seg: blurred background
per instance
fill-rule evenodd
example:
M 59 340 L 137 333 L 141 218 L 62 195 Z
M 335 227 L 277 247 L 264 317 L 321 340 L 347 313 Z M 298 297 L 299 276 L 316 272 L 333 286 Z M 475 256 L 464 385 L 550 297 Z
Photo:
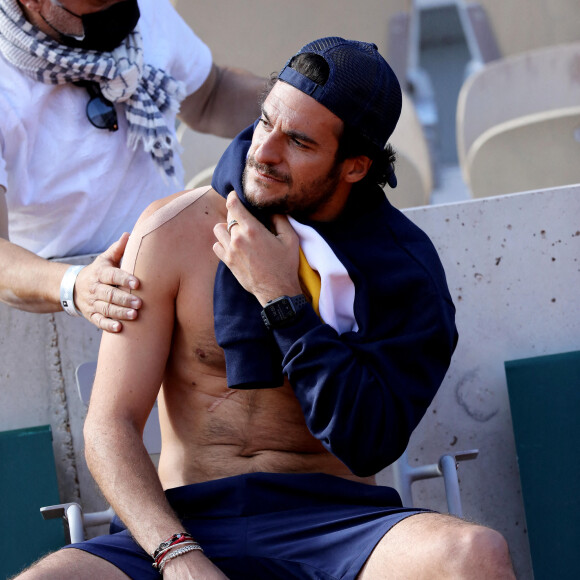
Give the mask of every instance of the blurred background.
M 305 43 L 323 36 L 341 36 L 375 43 L 396 72 L 406 95 L 402 120 L 391 141 L 399 153 L 399 188 L 386 194 L 398 208 L 445 202 L 576 182 L 580 180 L 575 168 L 563 170 L 567 163 L 554 150 L 553 176 L 538 171 L 523 176 L 537 165 L 532 156 L 544 156 L 547 151 L 523 150 L 519 155 L 520 163 L 513 167 L 513 146 L 548 131 L 577 154 L 580 150 L 578 123 L 565 136 L 558 133 L 558 122 L 571 125 L 578 121 L 578 111 L 569 110 L 564 122 L 560 113 L 548 123 L 542 117 L 525 121 L 534 121 L 532 129 L 503 126 L 492 142 L 479 140 L 470 157 L 470 148 L 481 134 L 527 115 L 536 115 L 580 105 L 580 64 L 576 45 L 564 53 L 553 53 L 556 47 L 580 41 L 580 4 L 575 0 L 524 0 L 467 2 L 451 0 L 364 0 L 360 2 L 320 0 L 315 1 L 249 0 L 242 3 L 221 0 L 205 3 L 188 0 L 174 0 L 178 11 L 213 51 L 215 62 L 244 67 L 264 76 L 280 69 L 287 59 Z M 227 143 L 214 138 L 200 139 L 186 131 L 183 142 L 191 156 L 187 171 L 190 178 L 211 164 Z M 480 183 L 489 179 L 487 168 L 501 159 L 506 167 L 491 183 Z

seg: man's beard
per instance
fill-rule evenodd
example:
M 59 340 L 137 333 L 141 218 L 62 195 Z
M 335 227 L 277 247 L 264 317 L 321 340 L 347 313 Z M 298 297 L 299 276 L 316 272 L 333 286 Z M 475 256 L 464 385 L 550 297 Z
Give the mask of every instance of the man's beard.
M 258 209 L 265 211 L 270 214 L 285 214 L 300 218 L 307 218 L 313 214 L 331 199 L 339 182 L 340 176 L 341 163 L 335 161 L 327 174 L 314 180 L 306 186 L 302 186 L 297 189 L 293 189 L 293 180 L 289 174 L 284 174 L 269 165 L 256 162 L 254 156 L 248 155 L 242 178 L 245 197 L 249 205 Z M 281 197 L 260 201 L 248 187 L 248 168 L 253 168 L 265 175 L 280 180 L 288 186 L 288 191 Z M 262 186 L 268 188 L 267 184 Z

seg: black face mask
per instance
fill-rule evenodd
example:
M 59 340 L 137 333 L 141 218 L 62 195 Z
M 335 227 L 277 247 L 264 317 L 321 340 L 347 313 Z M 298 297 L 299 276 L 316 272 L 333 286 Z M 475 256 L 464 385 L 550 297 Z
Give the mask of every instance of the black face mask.
M 123 41 L 134 29 L 140 17 L 140 13 L 137 0 L 127 0 L 117 3 L 102 11 L 82 15 L 78 15 L 59 4 L 60 8 L 82 20 L 84 34 L 82 38 L 66 34 L 58 30 L 44 19 L 50 26 L 60 34 L 60 41 L 67 46 L 102 52 L 108 52 L 120 45 Z

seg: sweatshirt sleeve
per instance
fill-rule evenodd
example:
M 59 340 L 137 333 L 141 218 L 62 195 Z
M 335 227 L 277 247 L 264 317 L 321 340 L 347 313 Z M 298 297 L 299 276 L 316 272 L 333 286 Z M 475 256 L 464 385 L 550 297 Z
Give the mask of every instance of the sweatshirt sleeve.
M 358 333 L 350 332 L 340 335 L 330 326 L 322 323 L 310 306 L 304 307 L 298 321 L 291 326 L 274 331 L 274 336 L 283 355 L 283 368 L 301 405 L 308 427 L 313 435 L 357 476 L 373 475 L 397 459 L 406 448 L 410 435 L 421 419 L 436 393 L 447 371 L 457 338 L 453 304 L 442 296 L 426 293 L 422 299 L 413 303 L 402 316 L 399 308 L 395 317 L 385 316 L 386 322 L 364 338 Z

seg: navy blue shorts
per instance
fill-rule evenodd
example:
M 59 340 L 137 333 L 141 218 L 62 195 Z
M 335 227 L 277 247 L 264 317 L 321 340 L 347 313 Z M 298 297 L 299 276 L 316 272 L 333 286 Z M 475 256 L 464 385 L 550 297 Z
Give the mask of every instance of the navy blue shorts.
M 243 579 L 260 580 L 318 579 L 355 579 L 374 547 L 388 530 L 406 517 L 426 510 L 402 508 L 398 493 L 390 487 L 367 485 L 324 474 L 286 474 L 252 473 L 166 490 L 167 498 L 182 521 L 184 527 L 203 547 L 205 555 L 232 580 Z M 160 575 L 152 568 L 152 560 L 121 526 L 112 527 L 121 531 L 68 546 L 81 549 L 108 560 L 130 577 L 138 580 L 159 579 Z

